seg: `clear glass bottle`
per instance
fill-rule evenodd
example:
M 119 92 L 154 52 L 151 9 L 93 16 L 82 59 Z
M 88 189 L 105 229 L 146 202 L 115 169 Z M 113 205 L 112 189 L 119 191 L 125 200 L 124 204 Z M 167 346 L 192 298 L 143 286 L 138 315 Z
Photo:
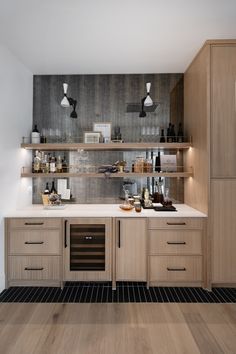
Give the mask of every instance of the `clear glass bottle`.
M 34 158 L 33 167 L 33 173 L 40 173 L 41 165 L 41 158 L 40 154 L 38 150 L 36 150 Z
M 50 173 L 55 173 L 56 171 L 56 161 L 55 156 L 52 156 L 49 164 Z
M 57 173 L 61 173 L 62 171 L 62 160 L 60 154 L 57 159 L 56 166 L 56 171 Z

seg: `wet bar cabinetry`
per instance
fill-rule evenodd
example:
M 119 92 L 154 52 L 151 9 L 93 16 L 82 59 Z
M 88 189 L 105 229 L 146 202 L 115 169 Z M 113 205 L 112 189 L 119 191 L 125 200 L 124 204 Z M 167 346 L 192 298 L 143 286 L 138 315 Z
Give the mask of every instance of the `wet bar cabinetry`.
M 236 195 L 236 79 L 236 40 L 218 40 L 206 42 L 185 73 L 184 78 L 184 126 L 188 135 L 194 134 L 194 148 L 185 154 L 185 163 L 192 164 L 195 168 L 194 179 L 185 179 L 185 202 L 192 207 L 209 214 L 207 238 L 208 272 L 207 277 L 209 289 L 212 285 L 236 286 L 236 259 L 235 255 L 236 245 L 236 227 L 234 214 Z

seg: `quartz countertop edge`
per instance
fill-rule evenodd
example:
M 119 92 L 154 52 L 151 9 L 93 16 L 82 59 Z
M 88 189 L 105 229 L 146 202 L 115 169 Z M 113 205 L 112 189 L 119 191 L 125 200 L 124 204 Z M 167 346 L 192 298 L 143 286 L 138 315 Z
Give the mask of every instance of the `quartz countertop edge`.
M 141 217 L 201 217 L 203 218 L 208 216 L 207 215 L 185 204 L 175 204 L 177 211 L 175 212 L 155 211 L 151 209 L 142 209 L 141 213 L 137 213 L 134 209 L 130 211 L 124 211 L 119 208 L 119 204 L 69 204 L 71 205 L 66 205 L 65 209 L 55 210 L 45 210 L 42 205 L 32 205 L 24 208 L 13 210 L 5 214 L 4 217 L 9 218 L 21 218 L 30 217 L 28 218 L 49 217 L 51 218 L 56 217 L 64 218 L 75 217 L 130 217 L 134 218 Z

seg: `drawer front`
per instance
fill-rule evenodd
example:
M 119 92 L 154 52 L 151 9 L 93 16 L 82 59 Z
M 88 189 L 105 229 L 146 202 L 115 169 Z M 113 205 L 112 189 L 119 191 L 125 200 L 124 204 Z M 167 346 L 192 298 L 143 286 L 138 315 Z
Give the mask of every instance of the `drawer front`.
M 9 279 L 12 280 L 60 280 L 60 258 L 62 257 L 56 256 L 10 256 L 8 262 L 9 260 Z
M 191 254 L 202 255 L 202 230 L 159 230 L 149 230 L 149 255 L 162 254 L 169 254 L 178 255 Z
M 17 218 L 19 219 L 14 218 L 13 219 L 9 219 L 9 225 L 10 229 L 15 228 L 34 229 L 54 228 L 60 228 L 61 226 L 61 218 Z
M 60 240 L 61 238 L 61 234 L 59 230 L 29 230 L 13 229 L 9 234 L 9 253 L 12 254 L 58 254 L 58 256 L 61 252 L 61 244 Z
M 177 282 L 196 282 L 202 280 L 202 256 L 149 256 L 150 268 L 150 281 Z
M 203 219 L 201 218 L 180 218 L 176 217 L 168 218 L 156 217 L 158 218 L 149 218 L 148 221 L 149 229 L 167 228 L 168 229 L 202 229 L 203 227 Z

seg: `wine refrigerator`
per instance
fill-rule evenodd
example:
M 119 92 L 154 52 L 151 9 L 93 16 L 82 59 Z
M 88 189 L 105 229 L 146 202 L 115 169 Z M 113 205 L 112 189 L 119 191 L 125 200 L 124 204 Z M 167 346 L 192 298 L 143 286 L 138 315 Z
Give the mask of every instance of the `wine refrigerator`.
M 64 273 L 64 280 L 83 280 L 81 281 L 111 280 L 111 255 L 112 233 L 112 222 L 110 218 L 69 218 L 64 220 L 64 262 L 65 266 Z

